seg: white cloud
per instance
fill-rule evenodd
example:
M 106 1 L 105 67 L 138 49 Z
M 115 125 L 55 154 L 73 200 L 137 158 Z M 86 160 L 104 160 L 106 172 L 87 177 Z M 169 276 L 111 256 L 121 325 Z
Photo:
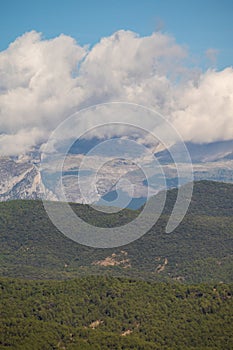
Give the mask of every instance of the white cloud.
M 6 51 L 1 52 L 0 57 L 0 130 L 4 133 L 18 133 L 20 129 L 39 127 L 44 127 L 49 129 L 55 127 L 58 121 L 63 119 L 67 112 L 69 113 L 69 104 L 73 102 L 74 98 L 73 93 L 76 88 L 76 82 L 73 76 L 77 67 L 77 63 L 83 58 L 86 53 L 85 49 L 78 46 L 72 38 L 62 35 L 52 40 L 41 40 L 41 35 L 35 32 L 30 32 L 17 39 Z M 75 99 L 79 99 L 79 94 L 75 94 Z
M 0 52 L 0 144 L 1 154 L 21 154 L 40 142 L 46 142 L 49 135 L 57 125 L 73 112 L 93 104 L 111 101 L 127 101 L 137 103 L 154 108 L 171 120 L 185 139 L 201 142 L 223 139 L 233 139 L 232 118 L 233 104 L 233 73 L 231 68 L 218 72 L 211 70 L 201 74 L 187 67 L 188 52 L 185 48 L 177 44 L 172 37 L 158 32 L 146 37 L 141 37 L 132 32 L 122 30 L 109 37 L 103 39 L 91 49 L 79 45 L 71 37 L 63 35 L 50 40 L 43 40 L 40 34 L 34 31 L 25 34 L 12 43 L 7 50 Z
M 210 142 L 220 140 L 228 140 L 233 139 L 233 68 L 228 68 L 219 72 L 213 70 L 209 70 L 200 77 L 197 87 L 190 83 L 189 85 L 180 90 L 179 102 L 176 107 L 176 109 L 173 113 L 173 120 L 176 127 L 181 133 L 185 140 L 189 140 L 197 142 Z
M 45 136 L 45 130 L 37 128 L 30 128 L 29 130 L 21 129 L 17 132 L 14 134 L 1 134 L 0 137 L 0 146 L 1 154 L 6 155 L 22 155 L 29 151 L 31 149 L 32 145 L 36 145 L 43 141 Z

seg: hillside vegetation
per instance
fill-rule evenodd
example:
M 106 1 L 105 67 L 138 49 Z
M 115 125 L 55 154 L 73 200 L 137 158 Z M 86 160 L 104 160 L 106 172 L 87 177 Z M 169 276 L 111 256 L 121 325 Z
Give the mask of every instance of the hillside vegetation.
M 57 230 L 50 221 L 41 201 L 12 201 L 0 203 L 0 296 L 0 350 L 130 350 L 233 350 L 232 326 L 233 320 L 233 222 L 232 208 L 233 198 L 233 185 L 205 181 L 195 183 L 191 205 L 182 223 L 170 234 L 165 234 L 165 227 L 177 195 L 177 189 L 168 191 L 166 205 L 160 218 L 150 231 L 139 239 L 125 246 L 111 249 L 96 249 L 83 246 L 70 240 Z M 138 215 L 140 211 L 124 210 L 116 214 L 104 214 L 94 210 L 87 205 L 71 204 L 75 213 L 88 222 L 98 226 L 109 227 L 123 224 L 130 221 Z M 151 220 L 152 212 L 146 217 Z
M 173 350 L 218 350 L 231 350 L 233 346 L 232 324 L 233 312 L 233 285 L 217 284 L 203 285 L 191 285 L 148 282 L 128 279 L 99 276 L 63 281 L 34 281 L 14 279 L 0 278 L 1 305 L 0 309 L 1 317 L 0 326 L 1 330 L 0 341 L 0 349 L 5 350 L 48 350 L 52 349 L 81 350 L 131 349 L 146 350 L 154 349 Z
M 122 247 L 109 249 L 96 249 L 80 245 L 66 237 L 56 229 L 50 221 L 40 201 L 12 201 L 0 203 L 0 259 L 1 263 L 0 272 L 2 276 L 50 279 L 66 279 L 91 274 L 99 274 L 140 278 L 151 280 L 166 281 L 172 279 L 188 283 L 213 282 L 233 282 L 233 204 L 233 185 L 221 183 L 203 181 L 195 183 L 192 201 L 189 209 L 183 221 L 173 233 L 166 234 L 165 229 L 169 214 L 176 198 L 177 190 L 168 191 L 166 205 L 162 216 L 150 231 L 138 240 Z M 123 224 L 130 221 L 138 215 L 139 211 L 124 210 L 116 214 L 104 214 L 94 210 L 86 205 L 72 204 L 73 210 L 85 220 L 98 226 L 109 227 Z

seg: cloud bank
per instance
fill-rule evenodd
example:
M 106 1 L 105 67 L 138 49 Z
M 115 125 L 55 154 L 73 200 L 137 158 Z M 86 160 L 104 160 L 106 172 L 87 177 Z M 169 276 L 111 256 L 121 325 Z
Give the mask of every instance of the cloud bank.
M 141 37 L 132 32 L 121 30 L 108 37 L 104 38 L 92 48 L 80 46 L 73 38 L 63 35 L 50 40 L 44 40 L 39 32 L 32 31 L 16 39 L 5 51 L 0 52 L 0 155 L 17 155 L 25 153 L 37 145 L 45 143 L 52 131 L 72 113 L 86 107 L 103 102 L 120 101 L 137 103 L 155 109 L 171 121 L 186 141 L 203 142 L 233 139 L 233 69 L 229 67 L 221 71 L 210 69 L 205 72 L 191 68 L 189 54 L 186 48 L 178 45 L 173 37 L 158 32 L 146 37 Z M 209 54 L 213 56 L 212 50 Z

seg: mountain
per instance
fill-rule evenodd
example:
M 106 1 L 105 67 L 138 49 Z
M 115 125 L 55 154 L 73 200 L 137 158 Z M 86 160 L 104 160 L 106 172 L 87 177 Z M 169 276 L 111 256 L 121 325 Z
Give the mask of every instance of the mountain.
M 41 192 L 41 187 L 40 174 L 34 165 L 24 161 L 19 161 L 17 162 L 12 159 L 8 158 L 1 158 L 0 165 L 0 200 L 2 201 L 12 199 L 28 199 L 26 198 L 34 199 L 38 198 Z
M 45 187 L 41 178 L 41 174 L 38 168 L 39 161 L 34 155 L 26 157 L 21 157 L 17 159 L 6 157 L 0 157 L 0 201 L 6 201 L 14 199 L 42 199 L 45 194 L 51 200 L 56 200 L 56 196 L 47 188 Z
M 161 170 L 152 166 L 148 179 L 137 165 L 137 154 L 135 154 L 135 162 L 131 159 L 127 159 L 127 152 L 119 158 L 115 146 L 116 138 L 112 147 L 107 147 L 108 154 L 101 155 L 101 149 L 94 155 L 88 156 L 88 165 L 82 169 L 82 163 L 85 158 L 85 154 L 103 141 L 97 138 L 89 140 L 82 140 L 74 144 L 65 158 L 62 174 L 58 174 L 56 157 L 50 158 L 44 169 L 40 171 L 41 155 L 38 149 L 24 156 L 12 158 L 0 157 L 0 201 L 15 199 L 40 199 L 45 197 L 49 200 L 59 200 L 59 181 L 62 179 L 67 201 L 71 202 L 103 205 L 125 207 L 138 210 L 146 200 L 149 191 L 151 196 L 166 188 L 173 188 L 178 186 L 178 177 L 176 168 L 169 151 L 179 150 L 179 145 L 172 146 L 170 150 L 164 150 L 154 154 L 161 165 Z M 192 159 L 194 180 L 212 180 L 233 183 L 233 141 L 225 141 L 205 144 L 185 143 Z M 177 165 L 181 170 L 182 176 L 179 183 L 184 184 L 190 180 L 184 160 L 181 153 L 177 152 Z M 97 170 L 96 186 L 91 188 L 90 184 L 96 171 L 96 164 L 104 164 Z M 151 166 L 147 159 L 140 160 L 147 168 Z M 120 183 L 120 179 L 128 181 L 131 185 Z M 86 195 L 84 199 L 83 188 Z
M 149 232 L 136 241 L 119 248 L 97 249 L 83 246 L 67 238 L 56 229 L 47 217 L 41 201 L 25 201 L 19 200 L 0 203 L 0 252 L 1 266 L 0 271 L 2 276 L 18 276 L 32 278 L 67 278 L 89 274 L 106 274 L 160 280 L 177 280 L 185 282 L 221 281 L 226 282 L 233 282 L 233 215 L 232 211 L 233 195 L 233 185 L 213 182 L 204 181 L 195 183 L 192 201 L 189 209 L 183 221 L 173 233 L 166 234 L 165 229 L 168 218 L 176 198 L 177 190 L 168 190 L 166 205 L 161 217 Z M 136 217 L 140 211 L 124 210 L 115 214 L 104 214 L 93 209 L 87 205 L 72 204 L 72 209 L 83 219 L 97 226 L 109 227 L 117 225 L 123 225 Z
M 200 144 L 191 142 L 186 142 L 185 145 L 190 155 L 191 160 L 193 164 L 200 163 L 206 163 L 233 160 L 233 140 L 228 141 L 221 141 L 209 143 L 204 143 Z M 168 149 L 158 152 L 155 155 L 162 164 L 167 163 L 172 163 L 173 161 L 170 154 L 170 151 L 174 151 L 179 149 L 179 143 L 172 146 L 170 150 Z M 185 162 L 181 154 L 180 162 Z

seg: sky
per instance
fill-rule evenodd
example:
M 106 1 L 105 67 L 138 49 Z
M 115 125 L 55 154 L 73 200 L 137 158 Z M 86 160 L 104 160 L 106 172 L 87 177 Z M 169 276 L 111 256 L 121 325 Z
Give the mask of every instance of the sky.
M 130 0 L 57 1 L 1 0 L 0 23 L 0 155 L 17 155 L 25 153 L 37 145 L 45 143 L 51 132 L 73 112 L 96 104 L 117 101 L 136 103 L 155 109 L 174 125 L 184 140 L 201 143 L 233 139 L 233 40 L 233 2 L 229 0 L 182 1 Z M 85 122 L 91 125 L 93 115 Z
M 232 65 L 233 55 L 232 41 L 233 35 L 233 0 L 136 0 L 63 0 L 42 0 L 38 1 L 24 0 L 1 0 L 0 23 L 0 50 L 4 49 L 21 34 L 33 30 L 43 33 L 43 37 L 47 39 L 55 37 L 62 33 L 73 37 L 82 45 L 86 44 L 93 45 L 103 37 L 108 36 L 120 29 L 130 30 L 142 35 L 149 35 L 156 30 L 160 29 L 174 36 L 179 44 L 188 46 L 194 57 L 195 62 L 205 68 L 208 63 L 205 59 L 205 51 L 211 48 L 217 51 L 216 67 L 220 69 Z

